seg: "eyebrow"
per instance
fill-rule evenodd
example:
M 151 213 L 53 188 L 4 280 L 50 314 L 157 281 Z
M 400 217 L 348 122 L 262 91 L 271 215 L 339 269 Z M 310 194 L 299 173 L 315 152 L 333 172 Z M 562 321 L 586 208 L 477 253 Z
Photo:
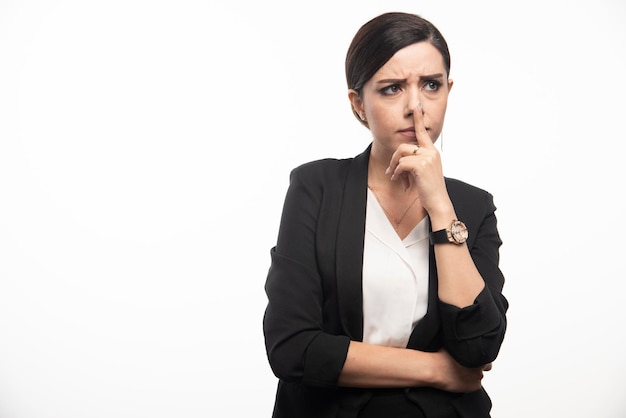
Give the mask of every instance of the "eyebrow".
M 397 83 L 401 83 L 406 82 L 406 79 L 382 79 L 384 80 L 379 80 L 375 82 L 378 84 Z M 424 80 L 439 79 L 444 77 L 445 76 L 441 73 L 437 73 L 437 74 L 426 75 L 422 76 L 419 77 L 420 80 Z

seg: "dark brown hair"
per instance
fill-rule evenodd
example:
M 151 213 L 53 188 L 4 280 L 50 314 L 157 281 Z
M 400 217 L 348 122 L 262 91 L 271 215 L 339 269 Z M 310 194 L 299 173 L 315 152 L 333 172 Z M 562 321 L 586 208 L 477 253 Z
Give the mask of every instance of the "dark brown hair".
M 355 89 L 360 95 L 364 85 L 396 52 L 405 47 L 415 43 L 426 41 L 432 45 L 441 53 L 447 74 L 450 74 L 450 55 L 447 43 L 437 28 L 429 21 L 417 15 L 399 12 L 390 12 L 378 16 L 363 25 L 354 36 L 347 53 L 345 64 L 346 78 L 349 89 Z M 355 110 L 353 109 L 355 116 L 360 120 Z

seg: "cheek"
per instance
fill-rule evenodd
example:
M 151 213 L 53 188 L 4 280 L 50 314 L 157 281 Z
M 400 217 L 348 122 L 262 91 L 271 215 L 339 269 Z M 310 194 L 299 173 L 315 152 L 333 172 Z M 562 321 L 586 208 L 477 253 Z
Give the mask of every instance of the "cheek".
M 434 104 L 432 105 L 430 113 L 427 118 L 426 123 L 430 128 L 431 139 L 434 141 L 439 137 L 442 130 L 445 116 L 446 108 L 446 102 Z
M 385 114 L 385 108 L 372 99 L 368 108 L 371 117 L 375 117 L 378 118 Z
M 401 107 L 396 105 L 393 103 L 386 103 L 384 104 L 379 104 L 375 105 L 370 108 L 370 114 L 373 119 L 380 125 L 387 125 L 398 119 L 399 117 L 401 118 L 403 113 Z
M 368 121 L 371 126 L 381 126 L 385 125 L 388 117 L 387 113 L 384 108 L 377 106 L 371 106 L 368 110 Z
M 437 102 L 433 103 L 432 112 L 431 111 L 432 122 L 438 124 L 444 123 L 443 122 L 445 116 L 447 105 L 447 101 L 440 101 L 442 102 Z

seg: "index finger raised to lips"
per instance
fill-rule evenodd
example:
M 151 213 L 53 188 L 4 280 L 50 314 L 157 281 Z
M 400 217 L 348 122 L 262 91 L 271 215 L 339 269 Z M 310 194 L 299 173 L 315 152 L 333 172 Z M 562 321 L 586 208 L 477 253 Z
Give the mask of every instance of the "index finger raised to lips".
M 424 124 L 424 120 L 423 111 L 421 104 L 422 103 L 418 103 L 417 110 L 413 112 L 413 116 L 415 128 L 415 134 L 417 142 L 420 147 L 429 147 L 433 146 L 433 142 L 428 133 Z

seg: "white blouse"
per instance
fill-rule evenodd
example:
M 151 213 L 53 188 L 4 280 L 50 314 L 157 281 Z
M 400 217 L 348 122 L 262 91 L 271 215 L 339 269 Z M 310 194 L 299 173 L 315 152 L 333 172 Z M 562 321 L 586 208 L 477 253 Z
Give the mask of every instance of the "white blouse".
M 429 223 L 427 217 L 421 220 L 403 241 L 400 238 L 371 190 L 368 189 L 366 216 L 366 229 L 364 247 L 363 280 L 363 312 L 364 318 L 363 341 L 367 343 L 395 347 L 406 347 L 410 335 L 415 325 L 426 315 L 428 300 L 429 246 Z

